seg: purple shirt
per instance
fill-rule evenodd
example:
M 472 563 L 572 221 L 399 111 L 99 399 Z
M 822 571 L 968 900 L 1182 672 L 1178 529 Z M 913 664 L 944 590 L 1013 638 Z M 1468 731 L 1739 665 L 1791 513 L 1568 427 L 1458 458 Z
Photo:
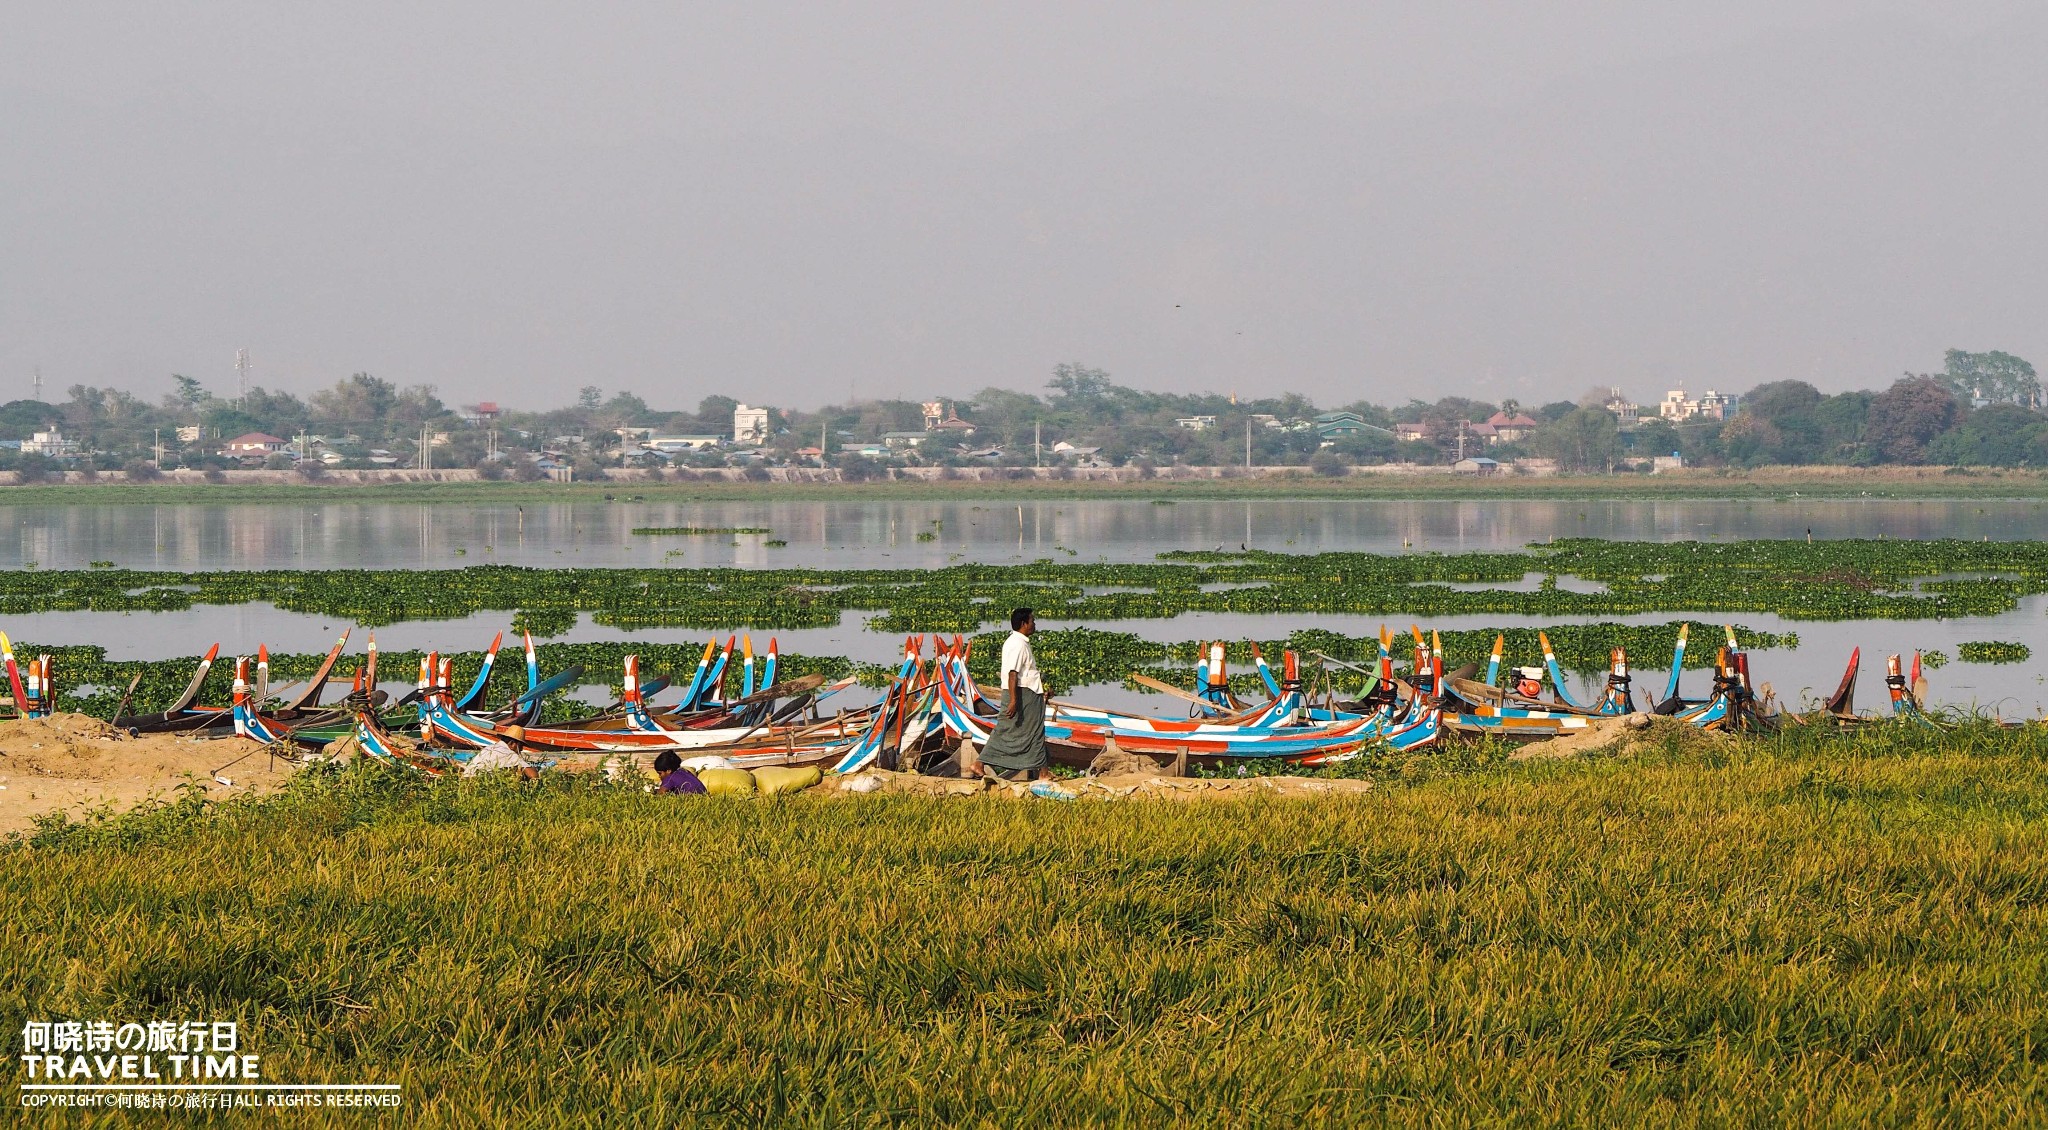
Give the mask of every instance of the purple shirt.
M 688 769 L 678 767 L 662 777 L 660 783 L 660 791 L 664 793 L 689 794 L 704 794 L 707 790 L 696 775 Z

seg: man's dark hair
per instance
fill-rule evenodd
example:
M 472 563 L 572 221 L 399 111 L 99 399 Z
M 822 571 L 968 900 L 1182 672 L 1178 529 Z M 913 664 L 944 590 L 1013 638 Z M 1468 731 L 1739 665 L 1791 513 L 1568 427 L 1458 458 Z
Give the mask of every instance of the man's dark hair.
M 1012 630 L 1019 630 L 1027 623 L 1034 619 L 1034 613 L 1033 609 L 1026 607 L 1015 608 L 1010 617 Z
M 665 751 L 658 754 L 654 760 L 653 766 L 656 772 L 665 775 L 681 767 L 681 760 L 678 754 L 672 751 Z

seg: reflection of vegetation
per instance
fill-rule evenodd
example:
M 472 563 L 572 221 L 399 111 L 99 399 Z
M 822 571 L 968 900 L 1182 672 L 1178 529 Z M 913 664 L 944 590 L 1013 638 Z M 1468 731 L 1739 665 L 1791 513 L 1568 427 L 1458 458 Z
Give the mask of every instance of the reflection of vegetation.
M 2006 664 L 2023 662 L 2030 658 L 2031 650 L 2025 643 L 1994 641 L 1974 641 L 1958 644 L 1958 655 L 1965 663 Z
M 683 526 L 681 527 L 638 527 L 631 530 L 632 534 L 649 536 L 680 535 L 697 536 L 708 535 L 765 534 L 771 532 L 770 528 L 760 527 L 705 527 Z
M 2038 992 L 2041 837 L 2027 817 L 2048 809 L 2048 735 L 2041 729 L 1885 727 L 1743 739 L 1739 754 L 1685 734 L 1587 762 L 1508 763 L 1496 747 L 1467 746 L 1353 763 L 1379 786 L 1366 799 L 1054 805 L 811 792 L 784 803 L 658 796 L 590 774 L 432 782 L 368 765 L 306 773 L 277 798 L 210 804 L 202 794 L 136 816 L 39 830 L 35 849 L 0 852 L 12 937 L 6 987 L 18 1016 L 119 1015 L 142 992 L 177 990 L 211 1018 L 238 1021 L 245 1048 L 338 1048 L 475 1124 L 582 1122 L 594 1108 L 666 1110 L 668 1123 L 845 1124 L 884 1110 L 908 1124 L 1009 1124 L 1026 1108 L 1045 1124 L 1236 1124 L 1291 1110 L 1323 1124 L 1788 1122 L 1805 1110 L 1844 1124 L 1883 1124 L 1916 1109 L 1978 1123 L 2037 1103 L 2037 1081 L 2013 1035 L 2048 1027 L 2048 999 Z M 422 1032 L 468 1032 L 486 1016 L 519 1028 L 516 1040 L 421 1039 Z M 567 1057 L 601 1049 L 602 1071 L 566 1070 Z
M 2048 545 L 2034 542 L 1791 541 L 1642 543 L 1560 540 L 1517 552 L 1300 555 L 1213 551 L 1168 553 L 1155 563 L 958 564 L 930 570 L 787 568 L 536 569 L 486 565 L 445 571 L 225 571 L 182 573 L 108 569 L 0 573 L 0 615 L 60 610 L 161 611 L 269 600 L 286 609 L 340 616 L 364 625 L 460 617 L 483 611 L 515 612 L 537 631 L 567 629 L 578 612 L 615 627 L 790 628 L 835 625 L 845 611 L 872 611 L 871 627 L 889 631 L 975 631 L 1018 606 L 1034 606 L 1044 620 L 1076 622 L 1173 617 L 1184 613 L 1335 614 L 1426 618 L 1461 614 L 1562 618 L 1692 612 L 1723 614 L 1768 613 L 1805 620 L 1953 618 L 2009 612 L 2023 595 L 2048 592 Z M 1597 582 L 1605 591 L 1581 592 L 1547 582 L 1533 592 L 1513 588 L 1529 573 Z
M 1779 468 L 1743 473 L 1530 477 L 1490 476 L 1477 480 L 1449 475 L 1360 475 L 1334 479 L 1312 477 L 1304 467 L 1298 476 L 1252 478 L 1124 481 L 1005 479 L 930 482 L 910 479 L 852 483 L 693 481 L 644 485 L 649 503 L 695 503 L 729 501 L 997 500 L 1150 499 L 1168 494 L 1176 499 L 1441 499 L 1445 500 L 1736 499 L 1763 502 L 1836 498 L 2033 499 L 2048 497 L 2048 479 L 2032 471 L 1988 472 L 1962 477 L 1921 470 L 1863 469 L 1854 474 Z M 338 494 L 357 502 L 500 504 L 599 501 L 617 486 L 608 482 L 278 483 L 224 485 L 120 482 L 104 478 L 97 484 L 7 486 L 0 498 L 23 505 L 333 502 Z

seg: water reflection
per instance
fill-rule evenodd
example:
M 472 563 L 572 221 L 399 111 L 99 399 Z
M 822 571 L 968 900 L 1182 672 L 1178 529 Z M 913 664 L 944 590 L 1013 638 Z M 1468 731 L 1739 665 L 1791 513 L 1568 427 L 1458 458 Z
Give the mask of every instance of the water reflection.
M 208 505 L 0 506 L 13 539 L 0 539 L 0 567 L 78 568 L 99 560 L 140 568 L 195 570 L 230 568 L 448 568 L 487 563 L 539 566 L 831 566 L 929 568 L 958 561 L 1147 560 L 1168 549 L 1256 548 L 1290 552 L 1502 549 L 1567 536 L 1646 540 L 1855 537 L 2028 539 L 2048 531 L 2048 506 L 2035 500 L 1531 501 L 1188 500 L 1165 506 L 1142 500 L 841 502 L 584 502 L 525 506 L 367 503 Z M 768 527 L 768 535 L 636 536 L 633 527 Z

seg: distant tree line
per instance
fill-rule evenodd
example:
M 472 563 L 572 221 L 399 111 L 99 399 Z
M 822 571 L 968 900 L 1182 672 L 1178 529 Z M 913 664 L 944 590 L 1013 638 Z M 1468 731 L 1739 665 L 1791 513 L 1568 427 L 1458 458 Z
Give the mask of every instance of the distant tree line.
M 937 464 L 1058 462 L 1075 458 L 1050 452 L 1062 440 L 1113 466 L 1291 464 L 1336 474 L 1351 464 L 1449 461 L 1462 451 L 1501 459 L 1548 457 L 1567 470 L 1602 471 L 1677 453 L 1690 465 L 1749 467 L 1770 464 L 2048 466 L 2048 417 L 2033 365 L 2009 353 L 1949 351 L 1941 373 L 1906 374 L 1885 389 L 1824 394 L 1804 380 L 1771 381 L 1749 389 L 1729 419 L 1643 419 L 1628 427 L 1604 406 L 1607 389 L 1533 406 L 1453 396 L 1388 405 L 1361 400 L 1324 409 L 1295 392 L 1241 399 L 1215 393 L 1154 393 L 1117 384 L 1106 371 L 1077 362 L 1059 364 L 1040 391 L 986 388 L 948 404 L 976 430 L 898 453 L 908 460 Z M 346 466 L 372 466 L 372 455 L 412 463 L 424 432 L 432 438 L 436 466 L 523 465 L 542 451 L 592 467 L 641 456 L 619 429 L 731 436 L 735 398 L 708 395 L 690 410 L 653 407 L 636 394 L 584 386 L 568 406 L 540 411 L 505 410 L 487 427 L 441 401 L 432 385 L 402 386 L 359 372 L 305 396 L 257 387 L 224 399 L 182 374 L 155 403 L 119 390 L 73 385 L 62 403 L 19 400 L 0 406 L 0 439 L 19 440 L 55 426 L 83 447 L 88 468 L 221 467 L 235 462 L 219 454 L 221 443 L 247 432 L 320 435 Z M 772 409 L 765 459 L 795 460 L 817 448 L 856 477 L 880 466 L 849 449 L 925 426 L 921 401 L 871 400 L 807 410 Z M 1497 413 L 1533 419 L 1534 432 L 1512 443 L 1484 445 L 1471 428 Z M 1316 430 L 1316 416 L 1325 411 L 1353 413 L 1368 427 L 1338 436 Z M 0 469 L 35 470 L 38 458 L 0 448 Z M 687 455 L 685 463 L 716 464 L 734 457 L 729 450 Z M 1214 424 L 1194 429 L 1176 421 L 1213 416 Z

